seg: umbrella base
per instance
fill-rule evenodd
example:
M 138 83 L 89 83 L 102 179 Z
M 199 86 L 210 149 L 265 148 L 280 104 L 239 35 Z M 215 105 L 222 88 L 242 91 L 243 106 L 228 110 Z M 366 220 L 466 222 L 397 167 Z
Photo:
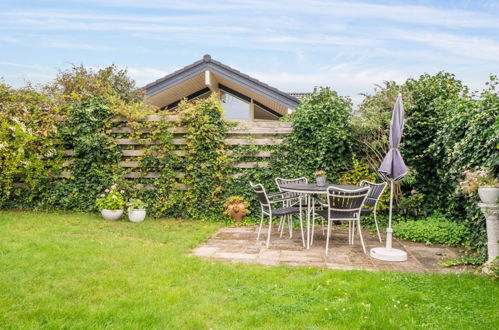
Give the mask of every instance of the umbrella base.
M 381 247 L 377 247 L 379 248 L 372 248 L 370 252 L 370 256 L 376 259 L 382 260 L 384 261 L 399 262 L 406 261 L 407 259 L 407 253 L 404 251 L 397 249 Z

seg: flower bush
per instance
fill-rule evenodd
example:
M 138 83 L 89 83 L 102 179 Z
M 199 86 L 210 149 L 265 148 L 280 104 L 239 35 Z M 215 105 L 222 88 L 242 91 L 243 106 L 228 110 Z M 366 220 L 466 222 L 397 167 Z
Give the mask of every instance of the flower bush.
M 125 202 L 123 196 L 125 192 L 124 190 L 119 190 L 117 185 L 113 185 L 109 188 L 106 188 L 100 195 L 95 204 L 99 210 L 107 209 L 112 211 L 119 210 L 124 210 Z
M 461 188 L 465 193 L 470 194 L 476 191 L 480 187 L 495 187 L 499 186 L 499 180 L 494 177 L 489 171 L 482 169 L 476 169 L 475 171 L 465 170 L 463 173 L 465 179 L 459 182 Z
M 327 173 L 323 170 L 319 170 L 314 172 L 314 176 L 318 177 L 321 176 L 325 176 L 326 174 Z

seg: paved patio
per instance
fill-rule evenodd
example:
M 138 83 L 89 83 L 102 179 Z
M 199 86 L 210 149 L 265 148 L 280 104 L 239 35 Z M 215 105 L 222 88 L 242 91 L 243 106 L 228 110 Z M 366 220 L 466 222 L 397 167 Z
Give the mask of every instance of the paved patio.
M 437 264 L 445 257 L 455 257 L 459 255 L 456 249 L 440 245 L 433 245 L 429 246 L 421 243 L 402 241 L 394 239 L 393 247 L 405 250 L 408 254 L 408 260 L 404 262 L 384 262 L 371 258 L 368 254 L 364 254 L 358 240 L 358 235 L 356 235 L 354 246 L 348 245 L 348 228 L 335 226 L 332 232 L 329 255 L 325 257 L 325 239 L 319 226 L 316 229 L 313 246 L 307 251 L 302 245 L 299 231 L 294 231 L 293 238 L 289 240 L 286 229 L 282 239 L 275 229 L 273 232 L 269 249 L 265 248 L 266 232 L 263 228 L 260 240 L 256 242 L 257 226 L 250 227 L 224 227 L 205 243 L 193 250 L 193 255 L 219 261 L 232 262 L 257 263 L 272 266 L 283 265 L 317 267 L 344 270 L 394 271 L 419 273 L 428 272 L 446 273 L 463 271 L 460 269 L 443 267 Z M 364 228 L 363 235 L 368 253 L 370 248 L 380 246 L 378 239 Z

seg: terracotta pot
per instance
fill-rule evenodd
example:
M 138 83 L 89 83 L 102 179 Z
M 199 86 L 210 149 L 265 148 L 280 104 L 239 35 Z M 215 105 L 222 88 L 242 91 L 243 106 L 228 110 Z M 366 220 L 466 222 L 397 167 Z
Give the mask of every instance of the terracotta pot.
M 245 216 L 245 205 L 242 203 L 234 203 L 236 204 L 232 204 L 228 205 L 228 210 L 230 210 L 230 215 L 233 220 L 237 223 L 241 223 Z

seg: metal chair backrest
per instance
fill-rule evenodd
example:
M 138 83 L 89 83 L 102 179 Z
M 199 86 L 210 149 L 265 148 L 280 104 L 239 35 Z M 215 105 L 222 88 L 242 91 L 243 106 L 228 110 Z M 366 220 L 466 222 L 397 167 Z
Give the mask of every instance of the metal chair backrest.
M 270 202 L 265 190 L 264 186 L 261 184 L 253 184 L 251 181 L 250 184 L 252 188 L 256 194 L 258 198 L 262 208 L 262 211 L 269 213 L 271 210 Z
M 301 177 L 299 178 L 293 179 L 275 178 L 275 181 L 278 188 L 281 193 L 282 191 L 281 185 L 292 184 L 307 184 L 309 180 L 305 177 Z M 299 201 L 298 199 L 300 195 L 299 193 L 289 192 L 287 193 L 289 197 L 294 198 L 288 202 L 292 204 L 295 203 Z M 295 200 L 294 196 L 295 197 L 297 198 Z
M 370 182 L 366 180 L 364 180 L 359 184 L 363 187 L 370 187 L 371 189 L 364 203 L 364 205 L 368 206 L 375 207 L 380 198 L 384 191 L 387 185 L 387 183 L 385 182 L 377 184 L 377 183 Z
M 333 211 L 339 213 L 344 213 L 346 217 L 350 218 L 354 218 L 353 214 L 359 213 L 370 191 L 370 187 L 364 187 L 354 190 L 348 190 L 334 187 L 330 187 L 327 189 L 328 201 L 328 206 L 329 212 Z
M 306 184 L 308 183 L 308 179 L 306 177 L 302 177 L 300 178 L 292 179 L 276 178 L 275 181 L 277 186 L 280 192 L 281 191 L 282 193 L 281 185 L 292 184 Z

